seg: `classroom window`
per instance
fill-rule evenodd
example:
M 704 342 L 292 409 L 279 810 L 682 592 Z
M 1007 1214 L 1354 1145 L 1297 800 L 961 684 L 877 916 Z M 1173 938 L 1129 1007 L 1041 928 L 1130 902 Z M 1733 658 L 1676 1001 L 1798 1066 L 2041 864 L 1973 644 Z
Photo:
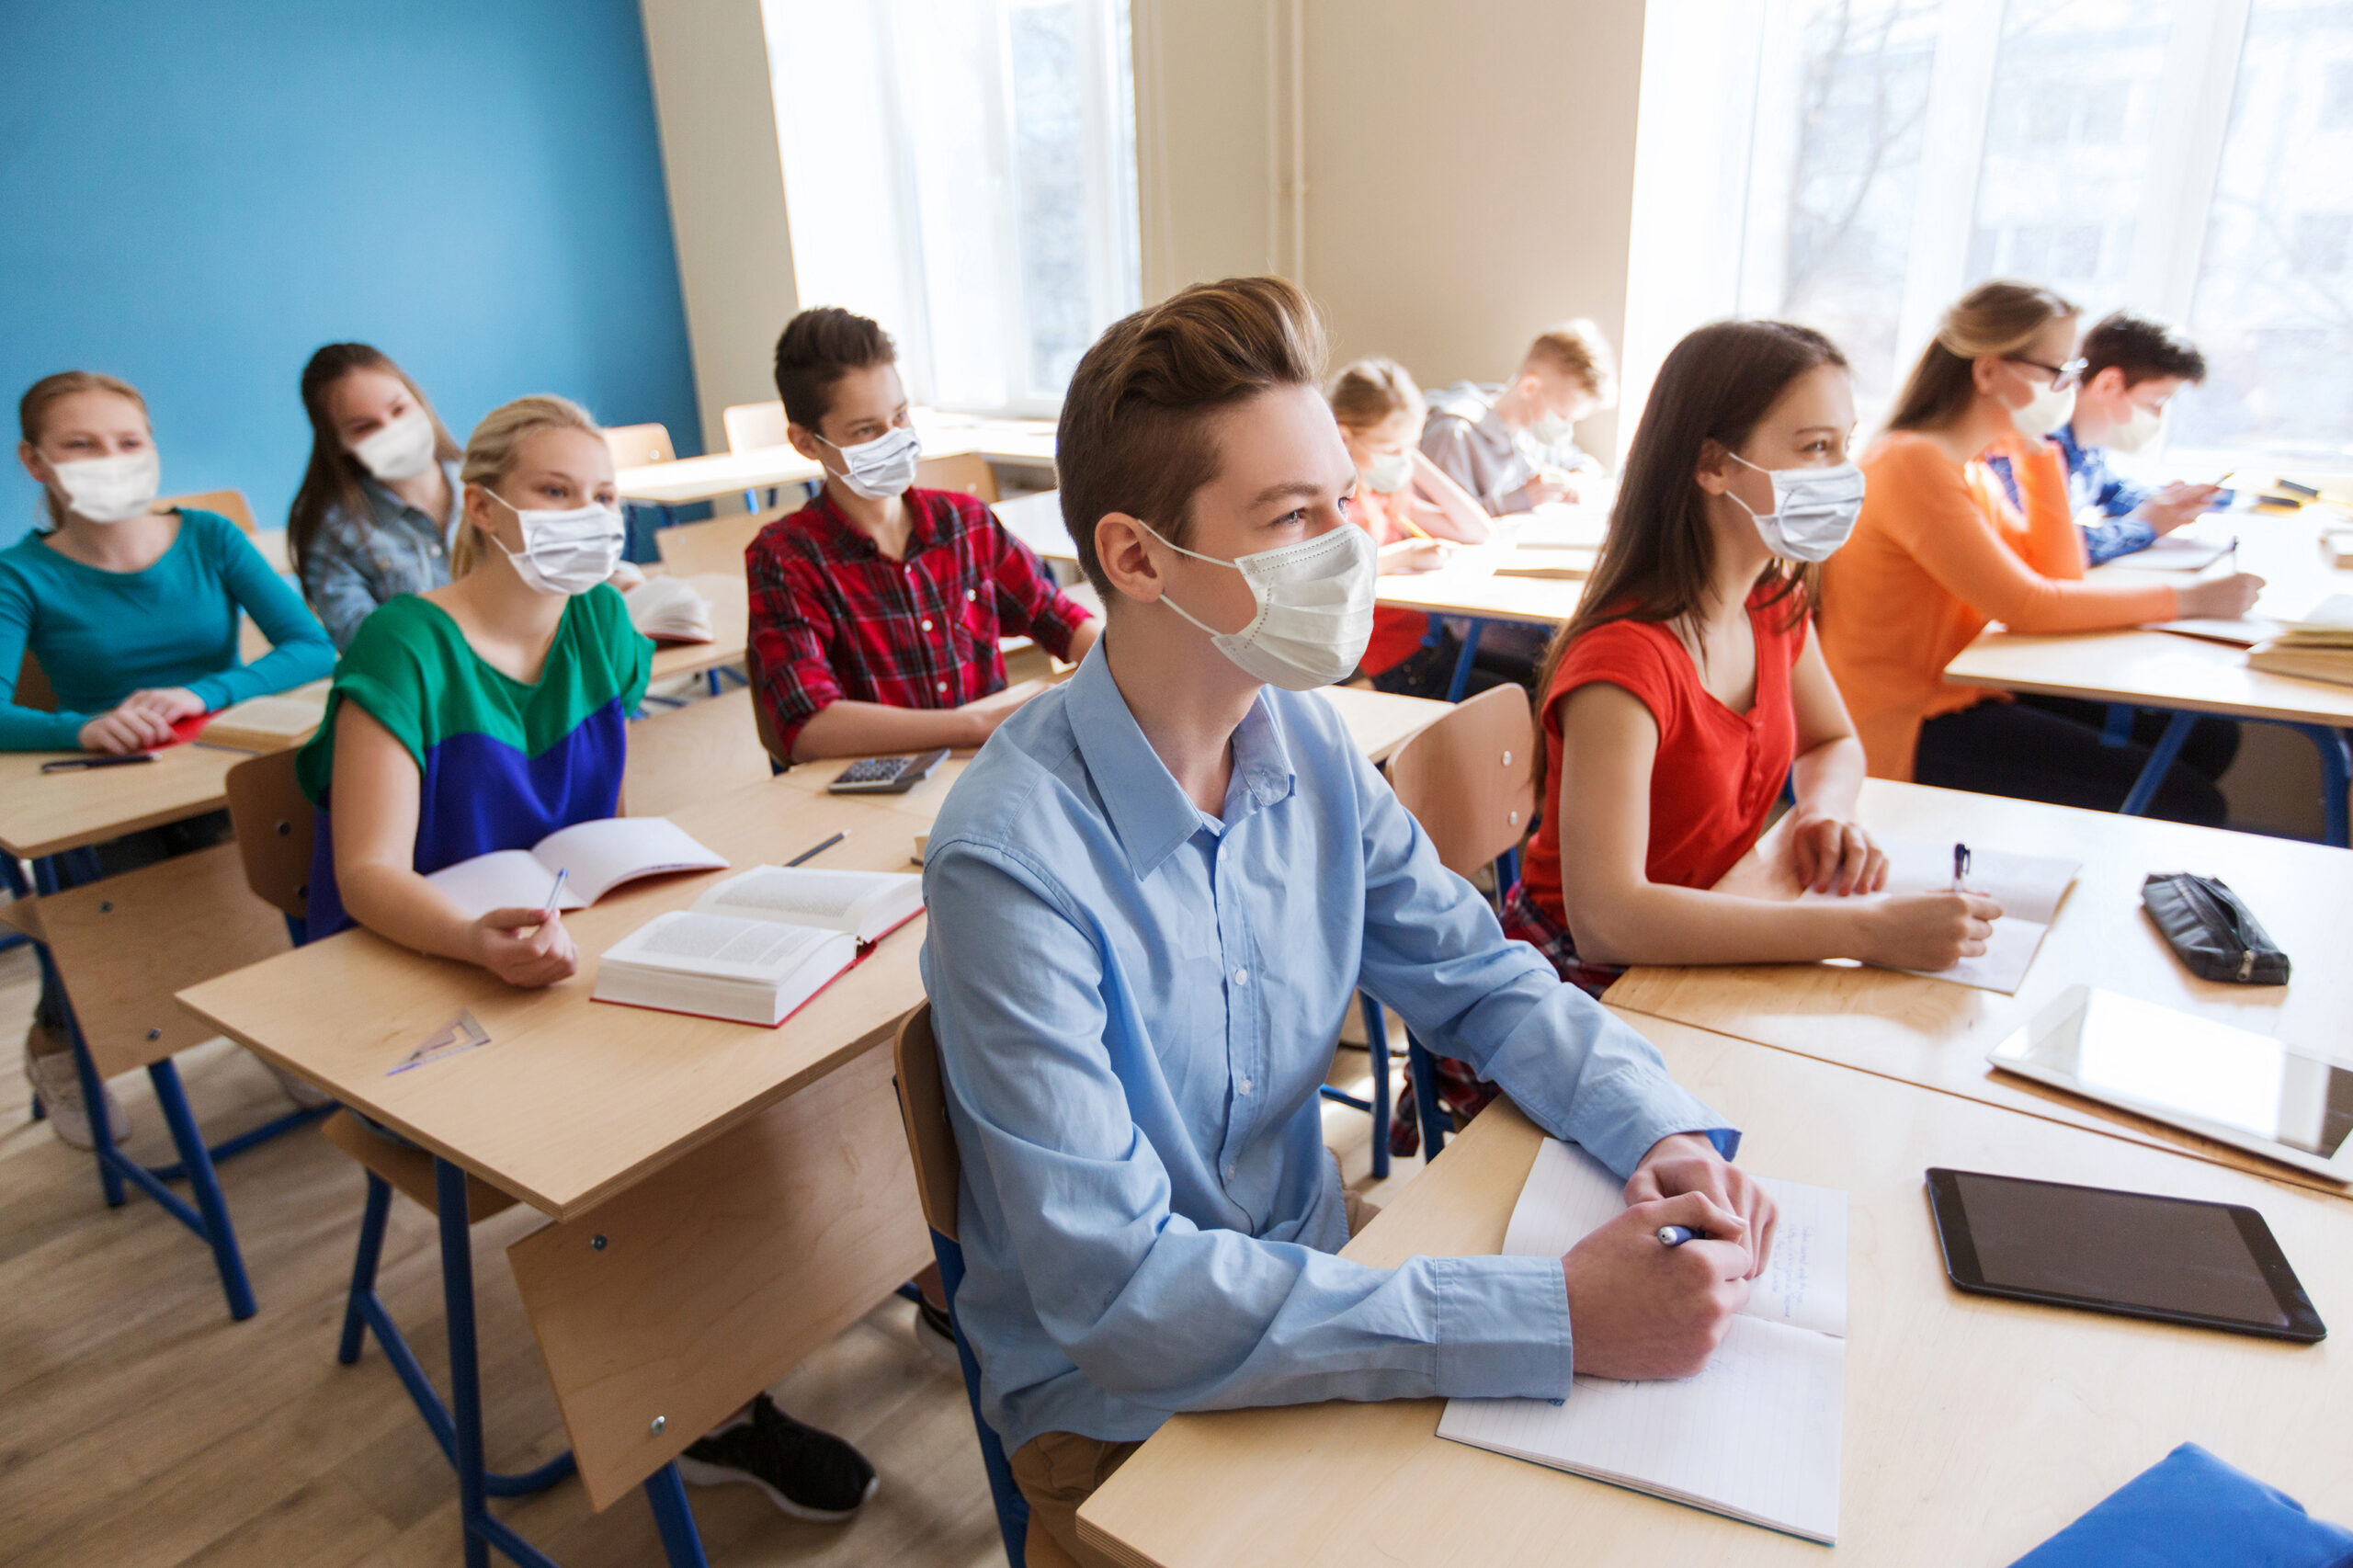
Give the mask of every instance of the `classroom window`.
M 982 412 L 1054 413 L 1077 358 L 1107 324 L 1139 303 L 1131 76 L 1126 0 L 763 0 L 797 292 L 804 304 L 836 303 L 877 317 L 896 337 L 912 397 L 938 407 Z
M 1652 40 L 1677 40 L 1677 72 L 1645 73 L 1638 164 L 1683 194 L 1682 240 L 1718 244 L 1730 263 L 1703 275 L 1663 258 L 1670 226 L 1637 223 L 1626 351 L 1630 392 L 1682 331 L 1721 313 L 1785 316 L 1828 331 L 1854 360 L 1865 426 L 1875 423 L 1947 303 L 1984 278 L 2017 276 L 2058 288 L 2096 316 L 2124 306 L 2185 324 L 2208 354 L 2211 380 L 2178 399 L 2165 460 L 2189 468 L 2242 456 L 2310 467 L 2353 465 L 2353 5 L 2304 0 L 1652 0 Z M 1673 131 L 1669 115 L 1711 114 L 1744 157 Z

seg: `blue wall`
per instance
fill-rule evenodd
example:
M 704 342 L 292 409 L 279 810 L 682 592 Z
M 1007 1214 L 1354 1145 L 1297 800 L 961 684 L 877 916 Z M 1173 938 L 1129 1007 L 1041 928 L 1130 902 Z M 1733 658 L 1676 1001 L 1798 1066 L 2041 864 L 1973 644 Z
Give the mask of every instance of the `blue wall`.
M 74 4 L 0 4 L 0 389 L 13 448 L 16 398 L 40 375 L 75 367 L 125 377 L 149 397 L 167 493 L 243 488 L 264 528 L 281 527 L 309 448 L 297 378 L 315 347 L 339 338 L 373 342 L 415 377 L 460 442 L 482 414 L 514 396 L 550 390 L 579 399 L 607 423 L 664 422 L 685 454 L 701 444 L 637 0 L 74 0 Z M 30 524 L 39 490 L 13 460 L 0 487 L 0 543 Z

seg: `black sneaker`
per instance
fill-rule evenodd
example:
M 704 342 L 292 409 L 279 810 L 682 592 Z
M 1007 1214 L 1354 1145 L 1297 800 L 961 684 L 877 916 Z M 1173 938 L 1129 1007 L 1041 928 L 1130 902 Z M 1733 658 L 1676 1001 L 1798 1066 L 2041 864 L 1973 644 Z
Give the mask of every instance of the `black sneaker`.
M 682 1480 L 699 1485 L 742 1483 L 757 1486 L 780 1511 L 795 1518 L 816 1522 L 848 1520 L 875 1492 L 880 1480 L 870 1464 L 848 1442 L 792 1419 L 762 1392 L 746 1411 L 692 1444 L 676 1460 Z
M 919 1296 L 916 1302 L 915 1338 L 919 1346 L 937 1363 L 948 1370 L 961 1374 L 961 1367 L 955 1342 L 955 1331 L 949 1312 Z

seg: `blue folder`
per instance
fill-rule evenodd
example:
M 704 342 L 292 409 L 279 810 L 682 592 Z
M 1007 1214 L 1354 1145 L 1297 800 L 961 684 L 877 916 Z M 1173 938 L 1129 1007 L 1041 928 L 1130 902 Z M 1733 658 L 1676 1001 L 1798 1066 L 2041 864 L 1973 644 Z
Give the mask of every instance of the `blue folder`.
M 2185 1443 L 2013 1565 L 2017 1568 L 2353 1568 L 2353 1531 L 2311 1517 L 2297 1501 L 2234 1468 L 2195 1444 Z

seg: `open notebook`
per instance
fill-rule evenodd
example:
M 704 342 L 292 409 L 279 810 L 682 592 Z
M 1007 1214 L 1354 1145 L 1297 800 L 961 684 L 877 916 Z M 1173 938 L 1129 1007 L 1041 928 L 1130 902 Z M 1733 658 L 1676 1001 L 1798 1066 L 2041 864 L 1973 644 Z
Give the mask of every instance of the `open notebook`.
M 885 935 L 914 917 L 922 908 L 922 880 L 913 874 L 845 871 L 760 866 L 713 885 L 688 908 L 658 915 L 603 953 L 592 995 L 596 1000 L 770 1026 L 780 1023 Z
M 616 817 L 575 824 L 545 837 L 529 850 L 501 851 L 471 858 L 433 873 L 426 879 L 474 917 L 502 907 L 541 908 L 560 869 L 569 871 L 555 907 L 565 910 L 587 907 L 614 887 L 640 878 L 672 872 L 722 869 L 730 864 L 664 817 Z
M 1908 971 L 2009 995 L 2018 992 L 2065 893 L 2082 867 L 2082 862 L 1972 846 L 1966 888 L 1993 897 L 2003 906 L 2004 916 L 1994 923 L 1986 954 L 1962 960 L 1945 971 Z M 1886 893 L 1910 893 L 1947 890 L 1951 886 L 1952 844 L 1884 839 L 1878 841 L 1890 861 Z M 1839 896 L 1805 892 L 1801 901 L 1828 901 Z
M 1827 1543 L 1835 1543 L 1838 1521 L 1847 1284 L 1847 1199 L 1843 1191 L 1760 1177 L 1780 1209 L 1773 1257 L 1705 1371 L 1689 1380 L 1631 1382 L 1579 1375 L 1567 1401 L 1450 1399 L 1438 1429 L 1439 1436 Z M 1515 1256 L 1559 1256 L 1623 1210 L 1621 1185 L 1583 1150 L 1548 1138 L 1541 1146 L 1510 1221 L 1503 1251 Z
M 659 642 L 710 642 L 714 641 L 710 601 L 692 585 L 679 578 L 654 575 L 626 593 L 625 601 L 632 625 L 639 632 Z

